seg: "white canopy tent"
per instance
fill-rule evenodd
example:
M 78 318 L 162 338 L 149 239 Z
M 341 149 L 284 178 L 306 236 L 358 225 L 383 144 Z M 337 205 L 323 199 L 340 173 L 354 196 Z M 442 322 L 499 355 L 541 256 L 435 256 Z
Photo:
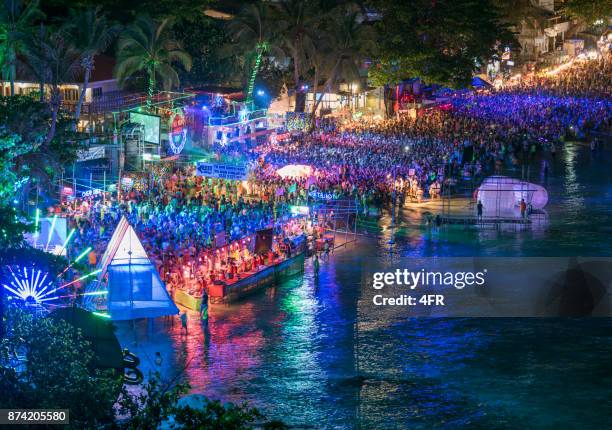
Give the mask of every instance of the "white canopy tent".
M 154 265 L 150 260 L 136 233 L 124 216 L 123 216 L 114 232 L 100 263 L 99 285 L 108 289 L 107 302 L 107 308 L 112 320 L 128 320 L 140 318 L 152 318 L 169 315 L 174 315 L 178 313 L 178 309 L 170 297 Z
M 477 200 L 481 201 L 483 206 L 483 215 L 488 216 L 498 216 L 517 215 L 519 211 L 519 204 L 523 198 L 526 204 L 531 204 L 534 209 L 543 209 L 546 205 L 548 201 L 548 194 L 545 188 L 539 185 L 513 178 L 504 176 L 492 176 L 485 179 L 478 189 L 477 196 Z

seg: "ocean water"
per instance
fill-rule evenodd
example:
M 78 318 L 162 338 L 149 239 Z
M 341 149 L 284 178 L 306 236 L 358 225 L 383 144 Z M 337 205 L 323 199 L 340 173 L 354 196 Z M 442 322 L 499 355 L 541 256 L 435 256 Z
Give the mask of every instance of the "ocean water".
M 612 256 L 612 149 L 591 152 L 585 145 L 570 143 L 557 153 L 547 178 L 541 176 L 536 162 L 528 179 L 545 185 L 549 191 L 548 224 L 529 230 L 487 230 L 456 227 L 433 230 L 416 226 L 403 228 L 392 248 L 388 245 L 388 229 L 373 237 L 362 236 L 357 244 L 341 249 L 321 265 L 319 276 L 315 277 L 309 261 L 303 274 L 230 307 L 211 310 L 207 328 L 200 324 L 195 313 L 190 313 L 188 333 L 182 333 L 177 319 L 157 319 L 151 328 L 143 321 L 117 324 L 121 343 L 141 357 L 143 370 L 155 369 L 154 356 L 158 350 L 164 359 L 159 369 L 167 379 L 178 374 L 191 384 L 191 392 L 238 403 L 247 402 L 258 407 L 271 419 L 280 419 L 297 428 L 330 429 L 598 429 L 607 428 L 612 414 L 612 318 L 563 319 L 509 318 L 411 318 L 407 316 L 382 317 L 364 296 L 364 265 L 374 260 L 382 263 L 424 256 Z M 400 212 L 399 219 L 409 218 Z

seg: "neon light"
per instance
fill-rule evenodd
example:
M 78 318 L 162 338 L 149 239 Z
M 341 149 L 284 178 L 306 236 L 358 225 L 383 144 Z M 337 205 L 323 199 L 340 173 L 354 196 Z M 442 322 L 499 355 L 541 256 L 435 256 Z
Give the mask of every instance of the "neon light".
M 72 281 L 61 286 L 56 289 L 57 290 L 63 288 L 64 288 L 77 282 L 85 279 L 96 274 L 101 272 L 102 270 L 103 269 L 98 269 L 90 273 Z
M 48 273 L 40 270 L 30 269 L 29 274 L 27 268 L 23 267 L 21 271 L 19 270 L 13 271 L 9 265 L 8 267 L 13 279 L 10 281 L 10 285 L 2 284 L 5 289 L 26 302 L 31 301 L 37 304 L 58 299 L 55 296 L 44 298 L 54 291 L 46 292 L 53 284 L 51 280 L 48 280 Z
M 55 226 L 57 220 L 57 216 L 56 214 L 53 218 L 50 230 L 49 231 L 47 242 L 45 246 L 45 251 L 47 251 L 49 243 L 53 234 L 55 227 Z
M 89 247 L 81 253 L 74 261 L 74 263 L 76 263 L 86 255 L 92 250 L 92 247 Z
M 86 296 L 95 296 L 104 295 L 108 294 L 108 291 L 95 291 L 93 292 L 89 292 L 81 294 L 81 295 Z
M 97 312 L 92 312 L 92 314 L 97 316 L 109 319 L 112 317 L 108 314 Z
M 67 245 L 75 232 L 76 229 L 74 227 L 70 232 L 63 245 L 59 253 L 60 256 L 66 248 Z

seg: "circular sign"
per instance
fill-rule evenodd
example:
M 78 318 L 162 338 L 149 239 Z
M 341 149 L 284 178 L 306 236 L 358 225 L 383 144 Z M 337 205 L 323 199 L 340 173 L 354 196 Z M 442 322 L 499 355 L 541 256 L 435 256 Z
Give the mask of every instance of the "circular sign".
M 170 138 L 169 140 L 171 149 L 174 154 L 177 155 L 181 153 L 186 143 L 187 131 L 184 115 L 180 113 L 176 113 L 172 120 L 170 132 Z

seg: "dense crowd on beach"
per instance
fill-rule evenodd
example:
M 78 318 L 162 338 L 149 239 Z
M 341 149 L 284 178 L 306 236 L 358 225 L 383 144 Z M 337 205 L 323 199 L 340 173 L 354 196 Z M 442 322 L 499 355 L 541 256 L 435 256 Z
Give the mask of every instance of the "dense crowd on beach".
M 282 140 L 270 140 L 250 147 L 243 153 L 254 167 L 247 181 L 234 181 L 206 178 L 195 175 L 193 168 L 176 168 L 152 182 L 147 190 L 127 189 L 118 196 L 67 203 L 55 210 L 69 215 L 70 222 L 78 231 L 69 252 L 73 257 L 89 246 L 95 246 L 89 254 L 89 265 L 96 266 L 119 219 L 124 215 L 136 230 L 162 277 L 169 285 L 201 291 L 208 283 L 234 276 L 266 262 L 262 257 L 254 255 L 252 243 L 256 231 L 270 226 L 286 212 L 289 204 L 302 205 L 313 199 L 312 192 L 354 200 L 364 209 L 383 206 L 394 195 L 399 195 L 401 204 L 407 199 L 416 201 L 439 198 L 444 191 L 452 192 L 458 182 L 515 167 L 536 157 L 554 157 L 556 149 L 566 138 L 590 137 L 591 133 L 610 133 L 612 126 L 612 103 L 609 93 L 609 61 L 596 61 L 589 63 L 579 63 L 555 75 L 556 81 L 541 81 L 529 91 L 521 87 L 495 92 L 461 94 L 438 106 L 420 111 L 414 116 L 400 115 L 385 120 L 321 121 L 316 130 L 308 133 L 295 133 Z M 311 166 L 308 174 L 292 177 L 280 176 L 276 170 L 290 164 Z M 306 223 L 298 226 L 288 223 L 276 232 L 281 236 L 305 233 L 313 236 L 313 230 L 305 231 Z M 579 77 L 589 75 L 588 83 Z
M 512 87 L 515 91 L 519 90 L 528 94 L 540 92 L 563 97 L 586 97 L 598 99 L 612 98 L 612 50 L 594 59 L 578 59 L 523 81 L 519 81 Z
M 441 190 L 450 189 L 460 179 L 473 177 L 511 167 L 539 155 L 554 155 L 557 146 L 567 138 L 591 138 L 591 133 L 609 134 L 612 129 L 612 100 L 610 93 L 612 75 L 609 55 L 599 60 L 575 62 L 563 71 L 536 82 L 528 87 L 512 88 L 496 92 L 460 94 L 451 98 L 449 103 L 420 111 L 417 116 L 398 116 L 385 120 L 359 120 L 341 124 L 333 121 L 324 122 L 312 133 L 295 135 L 290 139 L 279 142 L 267 142 L 254 150 L 254 155 L 263 159 L 269 169 L 259 169 L 259 179 L 281 186 L 292 181 L 274 176 L 274 170 L 288 164 L 305 164 L 313 167 L 316 172 L 312 180 L 300 181 L 302 185 L 331 191 L 339 195 L 354 195 L 362 201 L 376 204 L 386 200 L 395 191 L 419 200 L 424 197 L 439 197 Z
M 235 279 L 242 273 L 269 263 L 270 256 L 254 254 L 255 234 L 258 230 L 275 227 L 276 236 L 273 258 L 282 257 L 291 253 L 291 243 L 287 239 L 306 232 L 306 225 L 293 222 L 287 216 L 286 206 L 281 201 L 247 196 L 247 191 L 243 182 L 206 178 L 196 175 L 189 169 L 176 171 L 146 192 L 133 189 L 124 193 L 117 199 L 67 202 L 52 209 L 56 214 L 65 215 L 69 220 L 69 227 L 76 229 L 69 251 L 69 257 L 74 258 L 91 246 L 87 262 L 92 268 L 98 264 L 121 217 L 125 217 L 137 233 L 148 255 L 170 290 L 178 286 L 187 287 L 195 295 L 200 294 L 205 286 L 217 280 Z M 310 228 L 309 234 L 317 234 Z

